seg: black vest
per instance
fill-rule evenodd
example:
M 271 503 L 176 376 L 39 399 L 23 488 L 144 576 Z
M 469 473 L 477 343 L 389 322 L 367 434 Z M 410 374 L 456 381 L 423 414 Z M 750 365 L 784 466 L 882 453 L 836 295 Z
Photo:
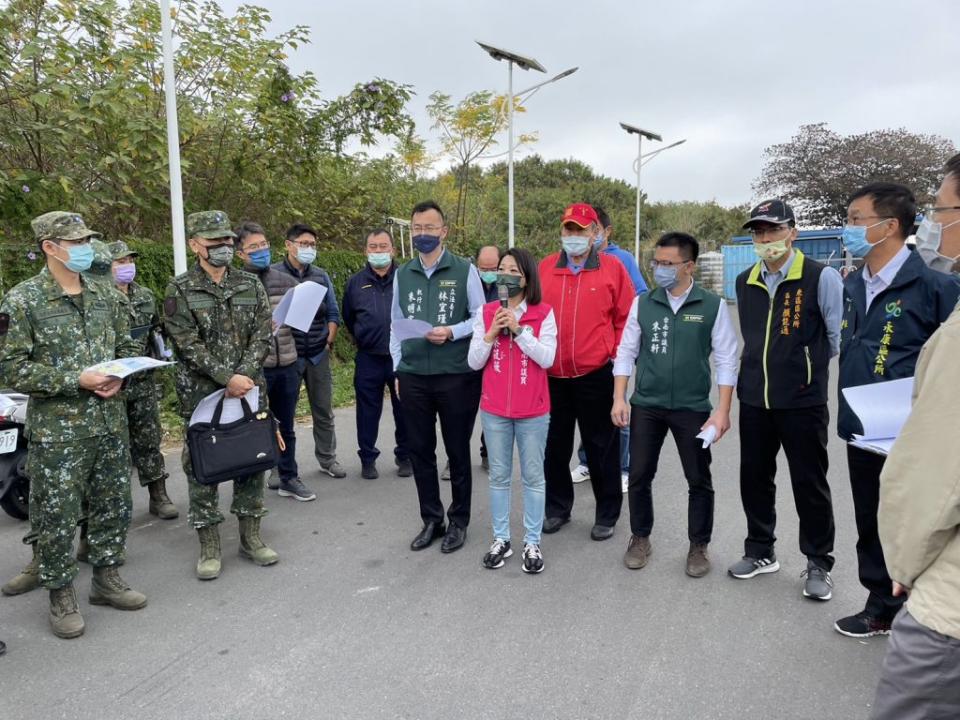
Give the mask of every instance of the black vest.
M 789 271 L 771 296 L 761 274 L 762 260 L 736 278 L 736 290 L 741 331 L 744 341 L 737 387 L 738 397 L 743 404 L 770 409 L 802 408 L 826 404 L 828 395 L 829 342 L 818 299 L 819 278 L 825 266 L 804 256 L 798 249 L 795 254 Z

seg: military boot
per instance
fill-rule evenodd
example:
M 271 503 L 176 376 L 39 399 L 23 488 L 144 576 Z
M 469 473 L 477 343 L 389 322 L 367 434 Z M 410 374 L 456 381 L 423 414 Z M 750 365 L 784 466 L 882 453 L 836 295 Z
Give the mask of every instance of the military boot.
M 147 605 L 147 597 L 143 594 L 133 590 L 123 581 L 119 574 L 117 566 L 94 567 L 89 602 L 93 605 L 108 605 L 121 610 L 139 610 Z
M 84 622 L 80 613 L 76 593 L 72 583 L 63 587 L 50 590 L 50 622 L 53 633 L 58 637 L 68 639 L 79 637 L 84 631 Z
M 33 590 L 39 587 L 39 565 L 36 544 L 32 544 L 32 550 L 33 556 L 30 562 L 25 566 L 21 572 L 1 587 L 0 590 L 4 595 L 11 596 L 22 594 Z
M 279 560 L 278 554 L 264 544 L 260 536 L 260 517 L 239 517 L 240 531 L 240 554 L 261 566 L 272 565 Z
M 154 515 L 162 519 L 174 519 L 179 516 L 179 512 L 176 506 L 172 502 L 167 494 L 165 486 L 165 479 L 162 478 L 147 485 L 149 496 L 149 513 Z
M 196 569 L 197 577 L 202 580 L 213 580 L 219 576 L 221 569 L 221 552 L 219 531 L 217 525 L 211 525 L 197 529 L 201 547 L 200 557 Z

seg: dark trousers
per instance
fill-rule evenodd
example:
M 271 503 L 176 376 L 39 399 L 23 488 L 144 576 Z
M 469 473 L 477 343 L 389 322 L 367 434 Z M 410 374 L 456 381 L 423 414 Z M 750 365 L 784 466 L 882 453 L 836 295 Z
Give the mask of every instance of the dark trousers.
M 447 513 L 450 523 L 466 529 L 470 518 L 472 483 L 470 444 L 481 393 L 481 373 L 470 372 L 460 374 L 418 375 L 398 372 L 401 404 L 407 428 L 411 429 L 408 441 L 408 448 L 418 494 L 421 516 L 424 522 L 443 522 L 444 512 L 440 492 L 436 458 L 436 422 L 439 415 L 442 436 L 450 466 L 452 501 Z
M 630 437 L 630 461 L 628 501 L 632 534 L 641 537 L 650 536 L 654 522 L 654 515 L 651 486 L 656 474 L 660 452 L 668 429 L 673 436 L 688 486 L 688 536 L 691 543 L 706 544 L 711 541 L 714 513 L 714 494 L 710 469 L 711 453 L 696 436 L 709 417 L 709 412 L 677 410 L 633 406 L 631 412 Z
M 394 454 L 397 461 L 408 459 L 406 432 L 406 426 L 395 389 L 392 356 L 372 354 L 361 350 L 356 353 L 354 377 L 354 384 L 356 399 L 356 417 L 358 444 L 358 454 L 363 464 L 373 463 L 381 453 L 376 446 L 384 400 L 384 387 L 389 390 L 395 427 L 395 443 Z
M 891 621 L 903 605 L 905 598 L 892 596 L 892 582 L 887 570 L 878 530 L 878 520 L 880 476 L 885 460 L 883 456 L 847 445 L 848 465 L 855 511 L 855 520 L 858 533 L 857 549 L 859 580 L 869 593 L 865 608 L 868 613 L 882 620 Z
M 577 378 L 548 378 L 551 404 L 550 421 L 545 450 L 544 469 L 546 484 L 546 518 L 570 518 L 574 500 L 574 490 L 569 467 L 572 454 L 575 424 L 578 426 L 586 454 L 596 505 L 595 524 L 611 527 L 617 523 L 622 505 L 622 492 L 619 463 L 619 429 L 613 425 L 610 414 L 612 408 L 613 386 L 612 364 Z
M 747 520 L 748 534 L 745 543 L 745 555 L 756 558 L 771 557 L 774 551 L 776 518 L 776 457 L 782 445 L 788 462 L 795 504 L 799 519 L 799 544 L 801 552 L 812 562 L 829 571 L 835 562 L 832 556 L 835 532 L 831 495 L 826 475 L 828 470 L 827 433 L 829 414 L 826 405 L 803 408 L 769 410 L 741 403 L 739 421 L 741 448 L 740 485 L 742 503 Z
M 298 477 L 298 467 L 296 461 L 296 435 L 294 425 L 295 411 L 299 396 L 300 376 L 296 363 L 283 367 L 264 368 L 268 394 L 269 406 L 280 426 L 280 433 L 285 445 L 278 464 L 278 473 L 281 481 L 287 481 Z

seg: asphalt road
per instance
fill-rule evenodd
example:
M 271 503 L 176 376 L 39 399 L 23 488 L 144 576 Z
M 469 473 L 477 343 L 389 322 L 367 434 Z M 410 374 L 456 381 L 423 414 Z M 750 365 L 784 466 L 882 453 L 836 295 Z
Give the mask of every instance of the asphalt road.
M 282 556 L 279 565 L 261 569 L 237 556 L 237 526 L 232 517 L 223 525 L 224 565 L 220 579 L 204 584 L 193 577 L 198 544 L 184 517 L 164 523 L 146 513 L 146 493 L 136 486 L 125 579 L 149 595 L 148 608 L 131 614 L 87 604 L 90 569 L 83 565 L 77 585 L 87 626 L 83 638 L 64 642 L 48 632 L 46 591 L 0 600 L 0 636 L 9 646 L 0 663 L 0 716 L 11 719 L 52 718 L 281 718 L 585 718 L 795 720 L 867 718 L 886 639 L 855 641 L 833 632 L 833 620 L 861 609 L 865 592 L 857 585 L 853 512 L 842 442 L 830 437 L 831 476 L 838 525 L 834 600 L 822 604 L 802 599 L 796 516 L 783 462 L 778 502 L 780 572 L 745 582 L 728 578 L 724 568 L 740 557 L 745 526 L 737 486 L 739 451 L 736 429 L 715 448 L 716 528 L 711 550 L 714 571 L 701 581 L 685 577 L 686 529 L 685 486 L 674 446 L 667 440 L 654 490 L 657 516 L 651 563 L 642 571 L 629 571 L 620 562 L 630 532 L 625 510 L 612 541 L 589 540 L 594 504 L 589 484 L 579 484 L 572 523 L 543 541 L 546 570 L 536 577 L 521 573 L 518 553 L 496 572 L 482 569 L 479 562 L 491 539 L 485 474 L 475 467 L 473 518 L 465 548 L 444 556 L 437 545 L 417 554 L 407 547 L 420 525 L 413 479 L 396 478 L 388 449 L 379 481 L 360 479 L 352 408 L 336 413 L 341 460 L 350 474 L 340 481 L 318 475 L 309 428 L 301 428 L 298 453 L 304 480 L 319 494 L 316 503 L 297 503 L 268 492 L 264 537 Z M 0 515 L 0 578 L 8 579 L 28 558 L 19 541 L 26 524 Z M 177 454 L 168 456 L 171 496 L 185 511 L 186 489 Z M 516 541 L 523 537 L 518 501 L 512 525 Z

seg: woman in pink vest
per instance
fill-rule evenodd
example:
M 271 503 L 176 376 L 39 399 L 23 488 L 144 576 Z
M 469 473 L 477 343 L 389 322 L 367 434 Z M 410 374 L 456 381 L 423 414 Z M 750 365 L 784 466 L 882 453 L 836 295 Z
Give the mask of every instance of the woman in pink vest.
M 512 554 L 509 524 L 514 440 L 519 451 L 523 491 L 525 533 L 522 571 L 536 574 L 544 570 L 540 542 L 545 507 L 544 452 L 549 422 L 550 402 L 546 369 L 552 366 L 556 350 L 557 330 L 552 308 L 542 301 L 536 262 L 528 251 L 515 248 L 507 251 L 499 263 L 497 284 L 501 299 L 506 295 L 505 308 L 499 300 L 484 305 L 475 320 L 468 359 L 471 368 L 484 371 L 480 406 L 482 426 L 487 446 L 489 465 L 490 499 L 494 541 L 481 563 L 488 569 L 500 568 Z

